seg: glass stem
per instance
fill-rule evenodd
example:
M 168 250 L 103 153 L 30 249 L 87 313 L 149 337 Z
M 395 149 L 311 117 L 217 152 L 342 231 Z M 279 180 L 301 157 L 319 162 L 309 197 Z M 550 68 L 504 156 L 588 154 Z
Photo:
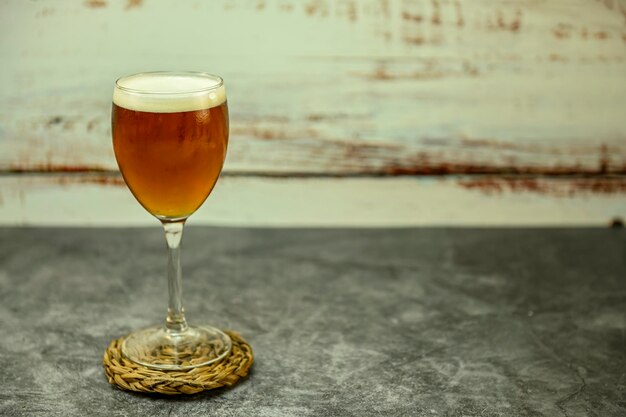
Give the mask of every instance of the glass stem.
M 181 255 L 181 242 L 185 220 L 173 222 L 163 222 L 168 251 L 168 276 L 169 298 L 168 314 L 166 320 L 166 327 L 169 332 L 177 333 L 184 332 L 188 327 L 185 317 L 182 299 L 182 273 L 180 257 Z

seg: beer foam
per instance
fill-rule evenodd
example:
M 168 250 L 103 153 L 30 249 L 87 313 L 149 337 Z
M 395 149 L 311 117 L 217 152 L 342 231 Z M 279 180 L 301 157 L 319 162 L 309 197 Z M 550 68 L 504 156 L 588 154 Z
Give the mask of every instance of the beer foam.
M 169 113 L 200 110 L 218 106 L 226 101 L 226 93 L 221 78 L 203 73 L 143 73 L 122 78 L 117 81 L 113 96 L 113 104 L 130 110 L 160 113 Z

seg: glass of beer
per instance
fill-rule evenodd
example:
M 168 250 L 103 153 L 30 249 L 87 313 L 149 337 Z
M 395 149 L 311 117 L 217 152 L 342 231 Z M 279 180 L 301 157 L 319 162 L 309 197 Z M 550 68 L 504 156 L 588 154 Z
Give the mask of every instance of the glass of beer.
M 180 244 L 186 219 L 201 206 L 217 182 L 225 159 L 229 133 L 229 121 L 225 90 L 222 78 L 207 73 L 189 72 L 151 72 L 126 76 L 117 80 L 114 89 L 112 111 L 112 136 L 115 155 L 119 168 L 128 187 L 139 203 L 163 224 L 168 251 L 169 307 L 164 325 L 152 327 L 131 333 L 123 340 L 122 354 L 138 364 L 157 369 L 180 370 L 203 366 L 219 361 L 230 353 L 231 341 L 225 333 L 213 327 L 188 325 L 185 318 L 182 300 L 182 279 L 180 257 Z

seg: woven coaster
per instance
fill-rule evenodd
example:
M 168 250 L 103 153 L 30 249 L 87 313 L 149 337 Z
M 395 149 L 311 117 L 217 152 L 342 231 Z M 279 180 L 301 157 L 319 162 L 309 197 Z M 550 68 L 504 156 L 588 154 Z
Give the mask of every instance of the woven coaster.
M 172 395 L 185 394 L 195 394 L 205 390 L 209 390 L 227 386 L 233 386 L 242 378 L 246 376 L 254 360 L 252 348 L 238 333 L 231 331 L 225 331 L 230 337 L 232 341 L 232 347 L 231 354 L 220 362 L 206 366 L 183 371 L 166 371 L 150 369 L 137 364 L 122 356 L 121 349 L 123 338 L 113 340 L 105 352 L 103 359 L 103 364 L 108 382 L 124 390 Z

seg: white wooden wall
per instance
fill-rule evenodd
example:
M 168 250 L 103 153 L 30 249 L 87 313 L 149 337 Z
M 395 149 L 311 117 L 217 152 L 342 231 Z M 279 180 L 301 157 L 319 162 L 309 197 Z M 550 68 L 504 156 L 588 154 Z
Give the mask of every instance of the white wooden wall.
M 231 139 L 224 177 L 204 207 L 193 218 L 196 223 L 272 225 L 337 225 L 608 224 L 614 217 L 626 218 L 626 1 L 567 0 L 534 1 L 452 0 L 269 0 L 169 1 L 147 0 L 32 1 L 0 0 L 0 222 L 6 224 L 138 224 L 151 222 L 120 181 L 110 143 L 110 99 L 114 78 L 132 72 L 167 69 L 204 70 L 222 75 L 226 80 L 231 116 Z

